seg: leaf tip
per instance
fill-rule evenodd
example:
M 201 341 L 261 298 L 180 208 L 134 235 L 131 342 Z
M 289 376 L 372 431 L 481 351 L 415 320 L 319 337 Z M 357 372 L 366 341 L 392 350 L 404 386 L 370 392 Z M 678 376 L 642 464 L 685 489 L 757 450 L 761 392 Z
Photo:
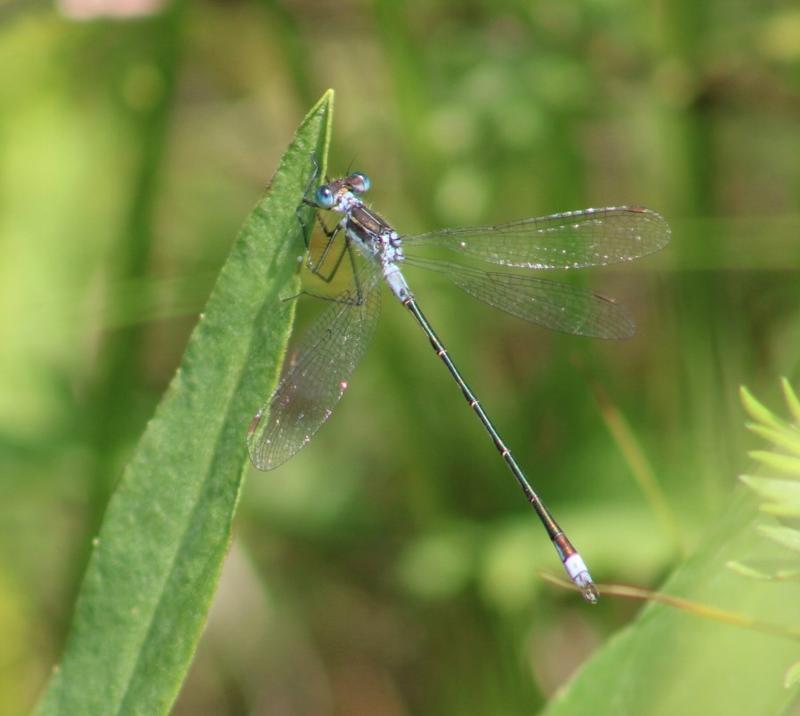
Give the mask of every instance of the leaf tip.
M 800 683 L 800 662 L 796 662 L 786 672 L 784 680 L 784 686 L 788 689 Z
M 745 411 L 755 422 L 765 426 L 769 426 L 781 428 L 781 422 L 774 414 L 752 395 L 752 394 L 743 384 L 740 388 L 740 399 Z
M 329 88 L 324 92 L 316 103 L 312 107 L 309 112 L 309 116 L 322 112 L 332 113 L 335 97 L 335 91 L 333 88 Z
M 800 399 L 789 381 L 786 377 L 781 377 L 781 385 L 785 400 L 795 422 L 800 424 Z

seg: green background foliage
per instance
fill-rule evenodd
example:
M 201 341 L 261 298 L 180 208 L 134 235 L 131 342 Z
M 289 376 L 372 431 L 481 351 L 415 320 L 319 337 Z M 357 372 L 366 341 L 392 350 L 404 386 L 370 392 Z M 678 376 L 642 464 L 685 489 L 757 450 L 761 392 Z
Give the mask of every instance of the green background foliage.
M 433 278 L 408 274 L 423 307 L 521 463 L 602 582 L 639 584 L 790 628 L 800 625 L 792 580 L 745 577 L 744 565 L 765 574 L 764 561 L 796 566 L 796 556 L 768 536 L 784 525 L 774 514 L 755 515 L 759 495 L 738 487 L 736 477 L 785 478 L 747 449 L 764 449 L 763 436 L 748 434 L 737 390 L 742 383 L 780 416 L 778 375 L 800 381 L 800 15 L 792 2 L 176 2 L 142 18 L 76 18 L 91 3 L 0 3 L 0 713 L 25 713 L 41 697 L 53 665 L 64 661 L 55 688 L 66 688 L 71 641 L 82 627 L 97 641 L 91 658 L 106 664 L 121 646 L 107 612 L 86 624 L 76 597 L 154 423 L 144 432 L 183 355 L 240 226 L 262 193 L 301 120 L 329 86 L 338 93 L 329 167 L 334 174 L 352 166 L 372 176 L 370 200 L 401 232 L 491 222 L 593 205 L 646 204 L 671 220 L 674 242 L 660 256 L 571 278 L 623 300 L 640 329 L 631 342 L 605 343 L 544 332 L 471 301 Z M 270 474 L 246 472 L 233 538 L 216 590 L 214 568 L 171 623 L 176 660 L 185 664 L 213 594 L 213 607 L 173 713 L 212 714 L 782 713 L 796 692 L 783 686 L 798 642 L 658 605 L 607 597 L 590 609 L 573 594 L 544 583 L 538 571 L 559 572 L 539 527 L 474 419 L 405 311 L 386 299 L 378 336 L 334 417 L 293 461 Z M 190 410 L 170 425 L 171 449 L 203 462 L 211 430 L 224 423 L 229 479 L 216 486 L 234 496 L 245 451 L 238 436 L 264 395 L 243 396 L 233 412 Z M 165 485 L 156 485 L 153 509 L 163 504 L 166 534 L 177 534 L 192 506 L 180 499 L 182 482 L 203 475 L 146 465 Z M 230 290 L 251 309 L 282 293 L 274 274 Z M 197 523 L 197 543 L 219 558 L 228 543 L 228 512 L 213 525 Z M 275 355 L 259 352 L 249 363 L 254 393 L 267 390 Z M 144 713 L 162 678 L 142 673 L 142 700 L 118 711 Z M 97 692 L 111 686 L 101 670 L 86 667 L 73 682 Z M 134 512 L 127 515 L 134 547 L 150 529 Z M 297 302 L 298 330 L 318 311 L 318 301 Z M 265 344 L 281 344 L 267 318 L 254 329 Z M 203 352 L 202 361 L 225 357 L 225 344 Z M 229 293 L 223 307 L 246 321 Z M 175 504 L 155 500 L 159 489 L 175 496 Z

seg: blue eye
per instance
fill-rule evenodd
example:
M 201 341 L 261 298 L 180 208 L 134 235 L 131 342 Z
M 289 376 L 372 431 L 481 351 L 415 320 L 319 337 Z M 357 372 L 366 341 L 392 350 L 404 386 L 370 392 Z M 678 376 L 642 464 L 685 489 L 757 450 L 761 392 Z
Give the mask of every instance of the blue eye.
M 332 191 L 328 185 L 322 185 L 317 190 L 315 194 L 315 202 L 320 208 L 329 209 L 333 206 L 334 200 L 334 196 Z
M 359 172 L 353 172 L 347 179 L 347 183 L 351 190 L 359 194 L 365 193 L 370 189 L 371 185 L 370 179 L 366 174 Z

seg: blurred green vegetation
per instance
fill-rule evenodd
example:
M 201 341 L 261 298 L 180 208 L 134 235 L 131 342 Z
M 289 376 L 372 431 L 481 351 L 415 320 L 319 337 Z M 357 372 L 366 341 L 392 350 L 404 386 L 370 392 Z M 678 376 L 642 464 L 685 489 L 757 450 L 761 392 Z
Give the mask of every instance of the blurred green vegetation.
M 353 166 L 371 174 L 373 204 L 402 231 L 503 220 L 592 205 L 643 204 L 662 212 L 673 226 L 673 244 L 659 256 L 583 278 L 631 307 L 640 329 L 633 341 L 609 344 L 547 333 L 473 303 L 436 282 L 414 284 L 431 320 L 539 490 L 573 537 L 598 580 L 654 587 L 705 540 L 753 521 L 739 503 L 727 516 L 736 474 L 749 468 L 738 386 L 745 383 L 768 404 L 778 403 L 778 374 L 800 381 L 800 132 L 800 15 L 794 3 L 636 3 L 619 0 L 394 3 L 208 2 L 173 4 L 151 17 L 77 20 L 75 10 L 93 3 L 62 0 L 59 4 L 0 2 L 0 591 L 0 713 L 23 713 L 33 704 L 61 650 L 86 558 L 110 494 L 167 383 L 243 218 L 263 190 L 300 118 L 328 86 L 338 93 L 331 172 Z M 637 605 L 607 597 L 594 610 L 539 579 L 538 570 L 558 571 L 550 546 L 461 398 L 404 311 L 387 300 L 379 335 L 334 418 L 302 454 L 275 473 L 248 476 L 237 531 L 212 615 L 175 713 L 499 714 L 537 712 L 585 659 L 634 617 Z M 718 625 L 707 641 L 687 640 L 662 658 L 670 664 L 711 661 L 723 653 L 776 654 L 777 638 L 739 639 Z M 766 658 L 752 688 L 781 687 L 783 676 Z M 643 468 L 660 486 L 668 513 L 639 487 Z M 796 592 L 772 591 L 772 600 L 798 604 Z M 300 328 L 316 306 L 299 303 Z

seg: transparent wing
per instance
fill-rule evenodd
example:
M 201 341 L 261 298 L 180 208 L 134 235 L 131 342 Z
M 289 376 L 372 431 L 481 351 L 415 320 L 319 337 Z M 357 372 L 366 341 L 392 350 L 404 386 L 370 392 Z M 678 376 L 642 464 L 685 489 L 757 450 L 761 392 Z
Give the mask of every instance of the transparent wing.
M 380 273 L 371 265 L 359 273 L 360 293 L 354 286 L 331 299 L 332 303 L 307 330 L 296 350 L 291 352 L 282 377 L 271 397 L 255 415 L 248 431 L 247 442 L 251 460 L 256 467 L 263 470 L 275 469 L 307 444 L 330 415 L 347 388 L 352 373 L 364 354 L 376 327 L 380 309 Z
M 607 297 L 567 284 L 537 277 L 497 272 L 489 272 L 448 262 L 433 261 L 410 257 L 406 259 L 409 265 L 442 273 L 456 285 L 470 295 L 487 304 L 542 327 L 576 335 L 608 339 L 622 339 L 632 337 L 636 326 L 623 307 Z
M 625 207 L 610 207 L 561 213 L 548 216 L 527 219 L 502 225 L 441 230 L 403 238 L 404 247 L 413 250 L 425 246 L 441 247 L 491 263 L 505 266 L 535 269 L 561 269 L 600 266 L 629 261 L 659 250 L 670 240 L 670 228 L 661 215 L 648 209 Z

